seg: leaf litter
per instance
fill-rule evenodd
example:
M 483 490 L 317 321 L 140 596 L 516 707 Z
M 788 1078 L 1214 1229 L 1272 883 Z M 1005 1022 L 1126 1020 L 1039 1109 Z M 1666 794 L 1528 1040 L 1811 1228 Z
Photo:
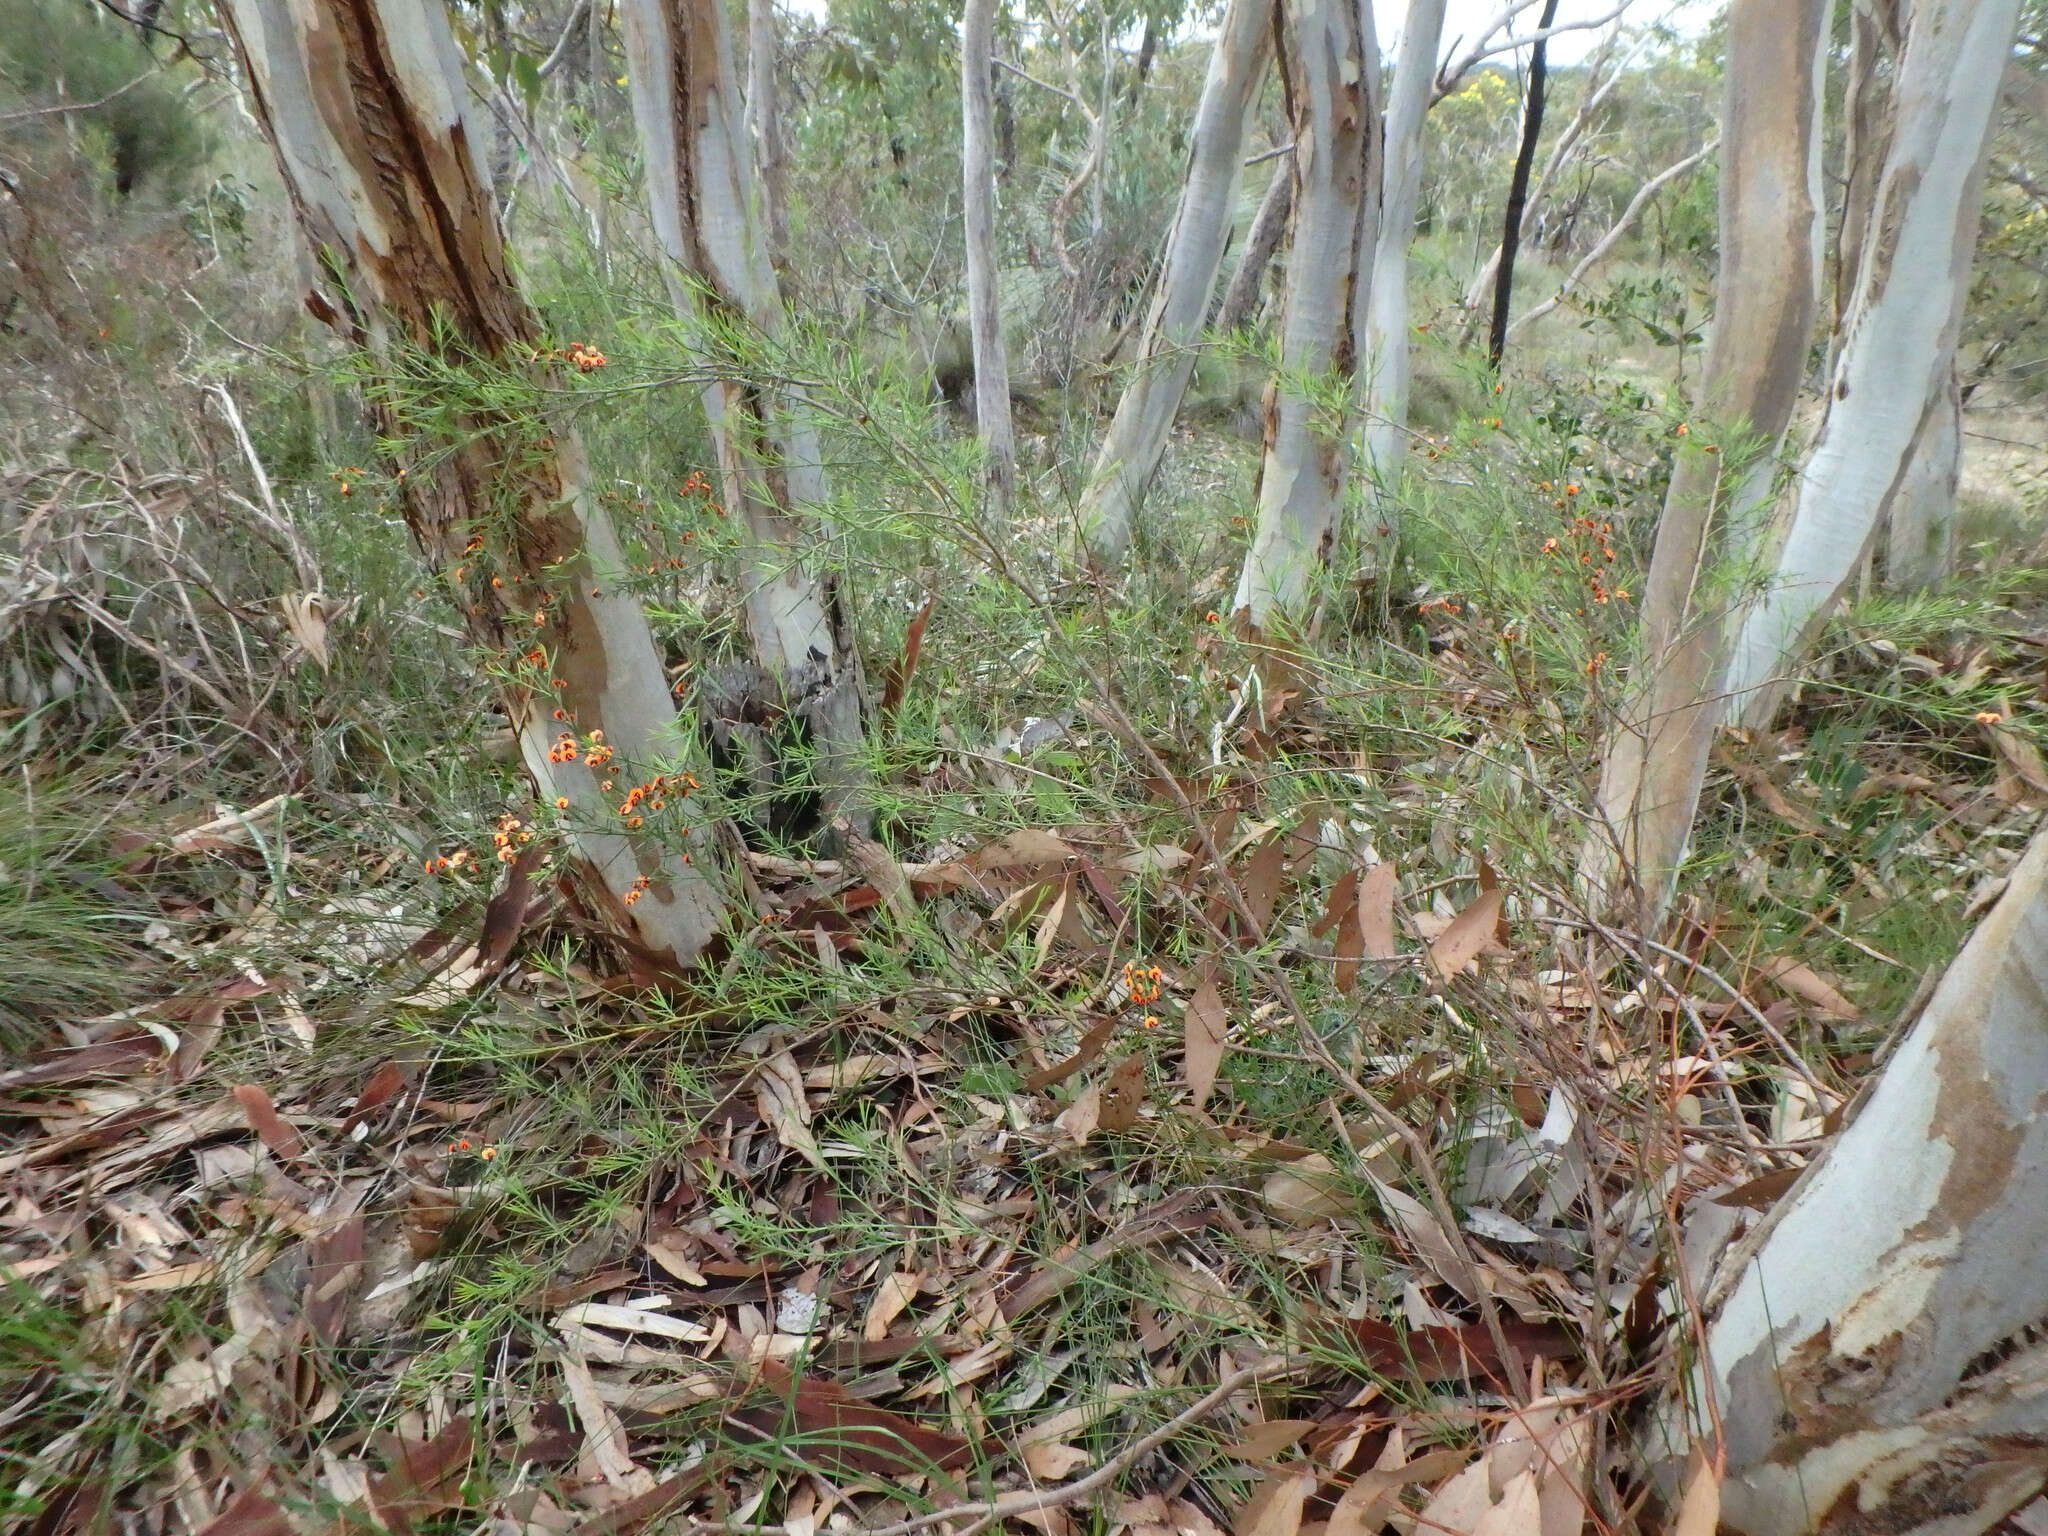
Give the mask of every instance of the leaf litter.
M 241 871 L 245 893 L 174 943 L 177 983 L 126 1015 L 60 1022 L 41 1051 L 0 1071 L 0 1279 L 47 1332 L 0 1423 L 47 1415 L 49 1452 L 0 1492 L 54 1536 L 136 1511 L 152 1530 L 298 1536 L 364 1522 L 397 1533 L 447 1515 L 507 1532 L 753 1529 L 911 1531 L 992 1521 L 1042 1531 L 1267 1536 L 1639 1530 L 1646 1506 L 1616 1432 L 1679 1372 L 1692 1295 L 1831 1131 L 1863 1061 L 1856 985 L 1807 953 L 1731 953 L 1709 907 L 1695 902 L 1669 948 L 1607 954 L 1537 877 L 1495 874 L 1495 850 L 1394 834 L 1443 822 L 1429 797 L 1273 811 L 1228 778 L 1196 793 L 1198 831 L 1160 819 L 1023 827 L 902 861 L 873 843 L 838 861 L 749 855 L 772 924 L 735 952 L 758 1006 L 590 938 L 567 892 L 522 857 L 465 929 L 445 930 L 399 900 L 330 893 L 331 932 L 296 954 L 259 940 L 289 799 L 224 813 L 159 842 L 136 889 L 203 911 L 183 868 Z M 1992 732 L 1993 790 L 1972 800 L 1924 759 L 1900 753 L 1825 810 L 1798 784 L 1796 740 L 1730 782 L 1806 836 L 1876 793 L 1937 799 L 1991 828 L 2028 813 L 2034 763 Z M 1289 687 L 1236 726 L 1244 762 L 1326 751 L 1312 699 Z M 957 973 L 863 990 L 848 978 L 900 960 L 914 923 L 948 934 Z M 73 1401 L 81 1384 L 178 1451 L 96 1471 L 106 1418 Z M 1719 1472 L 1703 1451 L 1671 1511 L 1678 1530 L 1712 1530 Z M 365 991 L 412 1026 L 367 1026 Z M 1957 852 L 1958 890 L 1999 877 Z M 914 673 L 929 603 L 906 638 L 903 679 Z M 1296 1017 L 1276 966 L 1323 1011 Z

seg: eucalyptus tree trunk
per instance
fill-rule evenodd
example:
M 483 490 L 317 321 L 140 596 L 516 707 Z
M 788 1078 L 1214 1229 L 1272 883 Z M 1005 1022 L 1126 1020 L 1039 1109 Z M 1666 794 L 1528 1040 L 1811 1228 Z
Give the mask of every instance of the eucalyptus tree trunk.
M 1357 381 L 1379 216 L 1381 169 L 1378 56 L 1370 0 L 1281 0 L 1280 48 L 1294 147 L 1290 160 L 1296 191 L 1281 332 L 1280 373 L 1267 387 L 1256 527 L 1232 604 L 1257 632 L 1304 604 L 1317 573 L 1329 564 L 1338 539 L 1357 415 Z
M 748 72 L 746 92 L 746 125 L 760 172 L 761 201 L 771 259 L 777 271 L 786 273 L 789 254 L 787 219 L 787 163 L 779 103 L 777 19 L 774 0 L 748 0 Z
M 819 758 L 819 785 L 828 811 L 837 811 L 860 784 L 863 688 L 849 621 L 834 578 L 817 557 L 827 492 L 816 431 L 797 392 L 762 376 L 759 363 L 733 346 L 733 336 L 774 340 L 785 323 L 760 211 L 760 194 L 738 94 L 730 34 L 720 0 L 625 0 L 621 12 L 629 81 L 646 171 L 652 224 L 666 259 L 675 306 L 691 325 L 714 374 L 703 393 L 726 509 L 740 514 L 748 535 L 745 579 L 748 627 L 754 655 L 781 695 L 767 702 L 800 719 Z
M 1876 193 L 1889 146 L 1890 98 L 1879 69 L 1886 59 L 1896 60 L 1900 46 L 1898 0 L 1852 0 L 1850 11 L 1850 51 L 1842 111 L 1844 132 L 1842 216 L 1834 267 L 1834 323 L 1832 341 L 1839 341 L 1860 267 Z
M 1239 261 L 1226 288 L 1216 314 L 1215 329 L 1225 333 L 1237 332 L 1249 321 L 1260 300 L 1265 275 L 1286 231 L 1293 205 L 1294 179 L 1291 166 L 1282 162 L 1271 177 L 1254 216 Z
M 1207 78 L 1195 113 L 1186 179 L 1132 374 L 1101 446 L 1080 504 L 1080 527 L 1090 561 L 1100 568 L 1116 563 L 1128 546 L 1132 519 L 1161 458 L 1198 355 L 1196 351 L 1232 226 L 1242 165 L 1246 121 L 1266 72 L 1271 47 L 1270 0 L 1230 0 L 1212 49 Z
M 2040 1492 L 2048 1475 L 2048 1209 L 2041 1190 L 2048 1159 L 2048 1042 L 2048 831 L 2036 835 L 1999 899 L 1956 959 L 1839 1138 L 1731 1254 L 1727 1269 L 1700 1298 L 1710 1316 L 1703 1369 L 1695 1370 L 1685 1404 L 1668 1403 L 1648 1450 L 1670 1472 L 1713 1421 L 1725 1428 L 1721 1529 L 1757 1536 L 1808 1533 L 1967 1536 L 1990 1530 Z
M 985 456 L 988 496 L 995 512 L 1006 511 L 1015 493 L 1017 469 L 1006 350 L 1001 324 L 992 143 L 991 81 L 996 0 L 965 0 L 961 30 L 963 215 L 976 425 Z
M 1422 177 L 1424 120 L 1433 96 L 1446 0 L 1409 0 L 1385 121 L 1385 162 L 1380 230 L 1372 268 L 1365 357 L 1367 370 L 1362 468 L 1369 481 L 1375 522 L 1365 542 L 1383 561 L 1397 534 L 1398 488 L 1406 453 L 1408 408 L 1412 384 L 1408 267 Z
M 1794 409 L 1819 308 L 1824 207 L 1820 157 L 1828 0 L 1803 0 L 1794 12 L 1780 0 L 1737 0 L 1729 9 L 1719 188 L 1720 274 L 1695 423 L 1679 447 L 1640 604 L 1641 659 L 1624 692 L 1605 746 L 1594 827 L 1578 863 L 1589 902 L 1652 931 L 1663 917 L 1690 832 L 1720 711 L 1716 688 L 1725 662 L 1728 613 L 1771 506 L 1778 450 Z
M 684 745 L 661 661 L 612 526 L 589 486 L 583 454 L 570 426 L 487 400 L 449 412 L 446 399 L 422 401 L 394 381 L 371 390 L 383 436 L 395 443 L 402 502 L 409 527 L 463 614 L 470 641 L 510 678 L 501 693 L 539 799 L 568 802 L 559 833 L 594 900 L 615 926 L 681 963 L 694 959 L 719 930 L 725 902 L 703 872 L 712 851 L 707 828 L 667 836 L 627 831 L 613 782 L 625 786 L 664 771 Z M 392 380 L 419 366 L 399 354 L 424 355 L 427 367 L 494 371 L 538 391 L 554 383 L 554 365 L 537 357 L 539 324 L 510 277 L 482 153 L 490 135 L 468 112 L 470 94 L 440 0 L 226 0 L 220 9 L 297 218 L 331 281 L 307 303 L 351 344 L 384 363 Z
M 1949 366 L 1937 372 L 1929 402 L 1889 507 L 1884 539 L 1884 580 L 1887 590 L 1903 593 L 1925 590 L 1952 575 L 1955 561 L 1957 501 L 1961 463 L 1961 390 L 1951 352 Z
M 1892 135 L 1818 438 L 1800 476 L 1792 521 L 1768 591 L 1745 613 L 1728 672 L 1729 717 L 1753 726 L 1767 724 L 1813 634 L 1859 564 L 1900 489 L 1913 445 L 1944 398 L 1936 387 L 1952 357 L 1977 236 L 1982 172 L 2000 76 L 2016 27 L 2016 0 L 1923 0 L 1913 8 L 1893 96 Z

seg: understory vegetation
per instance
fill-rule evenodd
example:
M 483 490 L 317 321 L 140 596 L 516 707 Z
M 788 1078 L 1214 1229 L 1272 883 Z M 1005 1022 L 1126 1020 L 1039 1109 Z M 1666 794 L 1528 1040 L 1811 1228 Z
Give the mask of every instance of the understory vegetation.
M 1249 634 L 1230 611 L 1253 517 L 1274 307 L 1211 339 L 1121 572 L 1075 561 L 1075 509 L 1174 196 L 1204 53 L 1195 19 L 1117 12 L 1116 47 L 1063 13 L 1011 19 L 1005 240 L 1023 490 L 996 518 L 959 388 L 957 116 L 951 14 L 853 0 L 789 27 L 791 325 L 771 336 L 736 321 L 715 355 L 676 318 L 641 207 L 630 119 L 608 52 L 530 79 L 568 14 L 459 13 L 501 107 L 502 207 L 553 373 L 397 345 L 374 360 L 343 352 L 300 304 L 313 272 L 207 11 L 167 6 L 155 35 L 55 0 L 0 4 L 0 1528 L 38 1532 L 931 1530 L 1268 1536 L 1467 1529 L 1525 1474 L 1533 1531 L 1661 1530 L 1682 1494 L 1645 1471 L 1643 1416 L 1688 1378 L 1703 1340 L 1692 1223 L 1767 1209 L 1826 1143 L 2002 886 L 2048 805 L 2048 559 L 2042 547 L 2038 196 L 1994 175 L 1964 351 L 1975 376 L 1954 576 L 1911 595 L 1861 582 L 1772 727 L 1720 736 L 1669 922 L 1638 933 L 1584 902 L 1574 875 L 1619 694 L 1641 649 L 1635 615 L 1713 301 L 1711 163 L 1488 370 L 1461 298 L 1494 239 L 1520 100 L 1513 69 L 1482 69 L 1443 102 L 1412 275 L 1417 381 L 1405 475 L 1351 492 L 1354 524 L 1399 509 L 1393 567 L 1354 581 L 1341 551 L 1286 636 Z M 485 654 L 407 529 L 397 468 L 499 416 L 581 442 L 686 726 L 617 813 L 651 837 L 707 836 L 730 908 L 703 965 L 677 968 L 551 858 L 580 810 L 534 798 L 501 697 L 518 653 Z M 832 481 L 822 559 L 839 578 L 870 700 L 858 815 L 833 819 L 782 721 L 731 717 L 747 666 L 743 524 L 724 504 L 701 388 L 717 372 L 804 388 Z M 1547 298 L 1646 177 L 1714 132 L 1713 32 L 1650 40 L 1521 281 Z M 1156 61 L 1119 93 L 1108 167 L 1054 219 L 1085 148 L 1061 97 L 1158 32 Z

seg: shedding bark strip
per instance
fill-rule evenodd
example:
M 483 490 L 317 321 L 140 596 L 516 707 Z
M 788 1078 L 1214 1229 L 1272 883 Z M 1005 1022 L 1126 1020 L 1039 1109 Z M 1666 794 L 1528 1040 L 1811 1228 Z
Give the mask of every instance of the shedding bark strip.
M 655 951 L 687 963 L 717 934 L 723 898 L 682 848 L 624 832 L 601 779 L 654 774 L 684 750 L 660 657 L 638 602 L 621 586 L 627 565 L 612 525 L 588 487 L 583 453 L 573 431 L 520 413 L 479 407 L 455 423 L 420 426 L 400 383 L 371 389 L 384 436 L 405 445 L 395 466 L 408 525 L 432 566 L 445 574 L 473 644 L 504 662 L 511 677 L 501 694 L 539 798 L 569 802 L 562 835 L 611 921 Z M 441 365 L 523 370 L 540 389 L 553 384 L 553 366 L 538 358 L 539 325 L 510 277 L 458 50 L 435 0 L 224 0 L 219 13 L 237 48 L 256 114 L 272 144 L 295 215 L 329 280 L 308 307 L 388 369 L 402 369 L 408 349 Z M 684 844 L 709 858 L 708 834 L 700 826 Z M 559 746 L 564 730 L 583 744 L 566 758 Z
M 1699 1405 L 1710 1385 L 1726 1432 L 1722 1529 L 1758 1536 L 1807 1531 L 1844 1536 L 1968 1536 L 1994 1528 L 2048 1483 L 2048 1203 L 2041 1194 L 2048 1171 L 2048 1060 L 2048 833 L 2037 834 L 1998 902 L 1954 962 L 1847 1129 L 1775 1209 L 1730 1277 L 1707 1337 L 1707 1362 L 1687 1396 Z M 1701 1426 L 1696 1412 L 1669 1403 L 1647 1447 L 1672 1478 Z

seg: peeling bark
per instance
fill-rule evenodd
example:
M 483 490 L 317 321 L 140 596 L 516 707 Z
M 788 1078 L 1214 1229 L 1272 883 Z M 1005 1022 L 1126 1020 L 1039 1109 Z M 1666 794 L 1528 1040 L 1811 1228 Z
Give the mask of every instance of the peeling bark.
M 501 694 L 539 797 L 571 802 L 561 835 L 615 925 L 682 963 L 695 957 L 718 931 L 723 897 L 679 846 L 592 828 L 619 824 L 599 780 L 654 774 L 684 748 L 660 658 L 637 600 L 617 585 L 626 564 L 610 522 L 588 487 L 581 449 L 572 431 L 479 410 L 445 441 L 420 442 L 395 391 L 374 392 L 384 435 L 398 443 L 406 520 L 431 564 L 446 572 L 472 642 L 518 677 Z M 307 302 L 353 345 L 383 357 L 409 345 L 452 365 L 530 366 L 539 326 L 508 273 L 478 126 L 469 119 L 462 63 L 438 0 L 225 0 L 219 14 L 234 40 L 258 119 L 271 142 L 296 217 L 332 281 Z M 602 773 L 579 758 L 552 764 L 558 706 L 580 733 L 598 732 L 618 761 Z M 698 827 L 683 844 L 710 859 L 709 831 Z M 538 648 L 544 660 L 524 665 L 522 655 Z
M 1382 161 L 1378 55 L 1369 0 L 1281 0 L 1280 55 L 1294 145 L 1291 164 L 1296 190 L 1281 337 L 1280 374 L 1267 386 L 1257 525 L 1232 604 L 1256 631 L 1303 604 L 1316 573 L 1331 561 L 1339 532 L 1357 415 L 1357 374 L 1363 349 L 1372 261 L 1378 231 Z
M 1895 87 L 1892 135 L 1818 439 L 1800 476 L 1792 521 L 1769 590 L 1746 612 L 1727 674 L 1729 717 L 1757 727 L 1768 723 L 1815 631 L 1859 565 L 1901 484 L 1911 447 L 1939 396 L 1935 386 L 1951 358 L 1978 231 L 1982 171 L 2000 76 L 2016 27 L 2016 0 L 1924 0 L 1913 12 Z
M 1642 655 L 1605 746 L 1595 828 L 1581 851 L 1578 870 L 1589 901 L 1652 932 L 1665 912 L 1694 818 L 1719 709 L 1714 690 L 1725 660 L 1728 613 L 1744 558 L 1759 537 L 1776 477 L 1776 454 L 1796 402 L 1818 309 L 1823 201 L 1819 155 L 1828 0 L 1804 0 L 1795 16 L 1778 0 L 1738 0 L 1730 7 L 1719 191 L 1720 269 L 1698 405 L 1702 428 L 1678 452 L 1641 601 Z
M 1098 568 L 1115 564 L 1127 549 L 1133 515 L 1159 463 L 1198 356 L 1196 351 L 1231 228 L 1241 170 L 1246 121 L 1264 77 L 1271 47 L 1269 0 L 1230 0 L 1217 36 L 1193 126 L 1187 174 L 1133 372 L 1100 449 L 1080 505 L 1080 523 L 1089 558 Z
M 1365 561 L 1376 570 L 1385 566 L 1397 536 L 1398 488 L 1406 453 L 1408 408 L 1412 384 L 1407 279 L 1423 166 L 1423 125 L 1435 90 L 1438 52 L 1446 7 L 1445 0 L 1409 0 L 1386 117 L 1381 225 L 1372 268 L 1365 357 L 1369 372 L 1362 439 L 1363 469 L 1373 496 L 1374 524 L 1367 531 Z
M 995 0 L 965 0 L 961 29 L 963 218 L 977 433 L 985 452 L 988 496 L 996 513 L 1006 512 L 1015 494 L 1017 468 L 1006 349 L 1001 326 L 998 259 L 995 223 L 995 181 L 991 157 L 992 125 L 991 82 Z
M 2048 1199 L 2048 869 L 2048 833 L 2039 833 L 2011 876 L 2008 888 L 1953 964 L 1848 1128 L 1750 1240 L 1707 1335 L 1707 1365 L 1693 1379 L 1690 1412 L 1669 1404 L 1652 1447 L 1674 1470 L 1710 1386 L 1726 1431 L 1723 1528 L 1758 1536 L 1797 1532 L 1968 1535 L 1990 1529 L 2048 1482 Z
M 1879 180 L 1889 148 L 1889 95 L 1879 69 L 1885 58 L 1896 60 L 1900 47 L 1898 0 L 1852 0 L 1850 16 L 1850 57 L 1844 91 L 1844 176 L 1843 209 L 1834 269 L 1834 342 L 1840 340 L 1862 257 Z
M 744 358 L 725 357 L 721 334 L 735 326 L 772 338 L 785 320 L 762 219 L 759 184 L 736 90 L 732 42 L 719 0 L 628 0 L 620 7 L 629 81 L 645 161 L 652 223 L 666 258 L 674 302 L 719 370 L 703 396 L 727 509 L 741 514 L 750 537 L 746 560 L 747 616 L 754 655 L 780 694 L 768 702 L 800 719 L 819 757 L 818 774 L 826 822 L 860 795 L 864 690 L 847 615 L 834 579 L 815 556 L 827 494 L 817 434 L 796 391 L 753 378 Z

